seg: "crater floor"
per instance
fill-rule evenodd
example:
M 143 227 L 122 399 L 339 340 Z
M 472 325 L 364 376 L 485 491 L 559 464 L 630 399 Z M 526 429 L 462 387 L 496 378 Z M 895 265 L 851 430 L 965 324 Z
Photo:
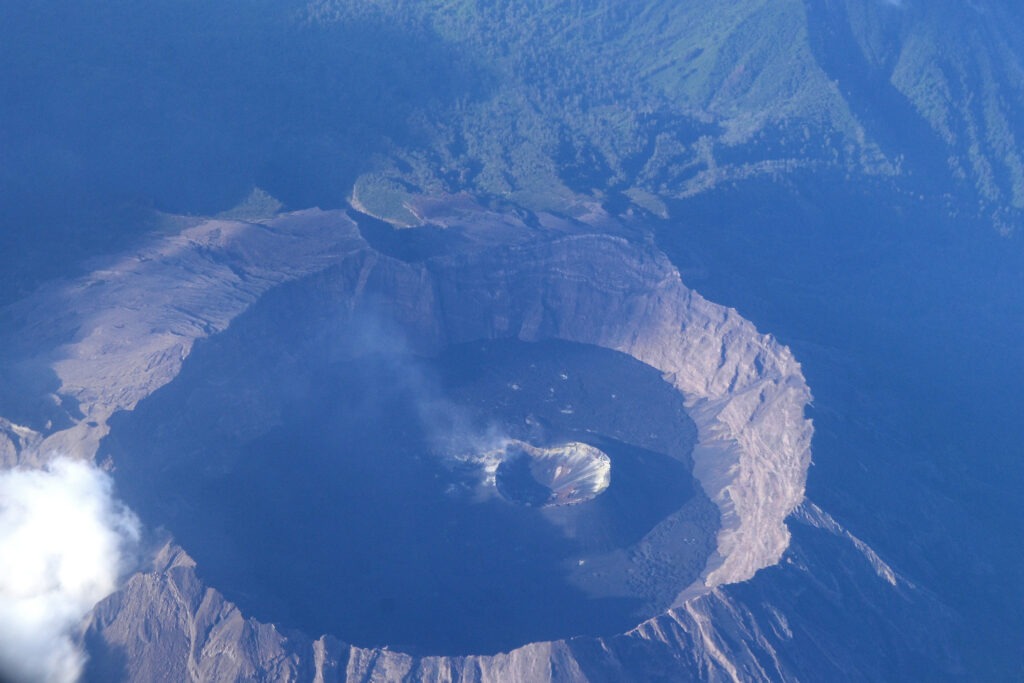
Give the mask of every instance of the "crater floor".
M 679 591 L 698 577 L 714 547 L 718 511 L 692 479 L 689 455 L 696 433 L 679 396 L 654 369 L 618 352 L 565 342 L 498 341 L 451 346 L 434 358 L 417 358 L 373 324 L 357 324 L 360 331 L 341 339 L 329 334 L 298 339 L 295 332 L 267 322 L 279 314 L 273 301 L 257 307 L 228 331 L 197 346 L 178 377 L 130 412 L 116 416 L 102 450 L 115 459 L 119 490 L 150 526 L 165 526 L 197 561 L 201 577 L 252 616 L 316 636 L 324 632 L 360 646 L 383 646 L 418 654 L 484 654 L 508 650 L 528 642 L 621 632 L 666 609 Z M 550 472 L 541 475 L 552 495 L 577 498 L 572 505 L 523 505 L 498 493 L 493 469 L 455 455 L 518 439 L 540 454 L 574 444 L 590 458 L 607 457 L 612 475 L 606 487 L 585 496 Z M 658 526 L 671 519 L 671 534 Z

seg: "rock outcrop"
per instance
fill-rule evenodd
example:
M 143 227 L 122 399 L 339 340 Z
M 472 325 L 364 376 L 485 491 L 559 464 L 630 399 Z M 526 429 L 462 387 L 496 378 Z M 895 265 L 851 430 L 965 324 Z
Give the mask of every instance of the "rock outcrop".
M 225 220 L 189 221 L 180 232 L 156 238 L 139 250 L 98 261 L 90 274 L 77 280 L 51 282 L 28 298 L 0 312 L 0 343 L 6 351 L 0 367 L 0 415 L 18 405 L 49 404 L 50 411 L 33 410 L 37 424 L 23 426 L 15 435 L 28 446 L 15 449 L 0 446 L 3 465 L 38 464 L 56 450 L 81 458 L 93 458 L 100 439 L 107 434 L 106 421 L 117 410 L 131 410 L 137 402 L 175 377 L 195 340 L 224 330 L 233 319 L 273 286 L 326 268 L 345 254 L 364 246 L 354 222 L 343 213 L 310 210 L 256 223 Z M 0 439 L 7 429 L 0 417 Z

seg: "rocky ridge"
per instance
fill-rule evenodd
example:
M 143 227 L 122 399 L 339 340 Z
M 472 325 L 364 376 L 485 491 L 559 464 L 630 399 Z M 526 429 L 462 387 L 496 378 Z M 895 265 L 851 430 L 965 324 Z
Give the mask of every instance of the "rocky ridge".
M 0 311 L 0 338 L 7 352 L 0 376 L 7 381 L 3 398 L 48 406 L 46 412 L 36 409 L 33 424 L 22 425 L 0 416 L 0 455 L 4 466 L 41 464 L 55 451 L 86 459 L 94 457 L 100 439 L 107 434 L 106 421 L 116 410 L 131 410 L 137 402 L 174 378 L 196 340 L 226 329 L 230 321 L 275 285 L 325 268 L 344 254 L 363 245 L 354 222 L 343 213 L 311 210 L 257 223 L 229 220 L 189 220 L 173 234 L 156 238 L 135 252 L 98 260 L 95 269 L 83 279 L 48 283 L 30 297 Z

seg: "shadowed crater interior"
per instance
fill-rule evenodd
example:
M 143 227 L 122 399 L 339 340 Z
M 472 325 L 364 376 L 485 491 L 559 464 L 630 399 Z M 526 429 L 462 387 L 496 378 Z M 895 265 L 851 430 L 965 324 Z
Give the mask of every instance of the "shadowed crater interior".
M 165 527 L 196 560 L 200 576 L 250 616 L 315 636 L 327 633 L 359 646 L 384 646 L 419 654 L 490 654 L 535 641 L 621 632 L 666 609 L 679 592 L 697 578 L 714 546 L 719 514 L 690 474 L 695 428 L 683 410 L 681 397 L 652 368 L 616 351 L 558 341 L 528 343 L 512 339 L 454 345 L 429 358 L 406 350 L 401 331 L 373 316 L 328 318 L 292 309 L 289 296 L 269 297 L 237 320 L 228 331 L 197 345 L 178 377 L 130 412 L 116 416 L 102 450 L 114 459 L 120 491 L 150 527 Z

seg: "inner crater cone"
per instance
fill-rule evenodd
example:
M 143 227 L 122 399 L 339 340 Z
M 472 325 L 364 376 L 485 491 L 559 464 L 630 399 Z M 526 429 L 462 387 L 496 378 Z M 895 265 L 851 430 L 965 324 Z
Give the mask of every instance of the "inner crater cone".
M 598 448 L 582 442 L 571 442 L 550 447 L 537 447 L 519 440 L 512 440 L 503 448 L 503 456 L 496 469 L 494 482 L 499 493 L 508 500 L 526 505 L 541 507 L 571 505 L 591 500 L 605 491 L 611 483 L 611 458 Z

